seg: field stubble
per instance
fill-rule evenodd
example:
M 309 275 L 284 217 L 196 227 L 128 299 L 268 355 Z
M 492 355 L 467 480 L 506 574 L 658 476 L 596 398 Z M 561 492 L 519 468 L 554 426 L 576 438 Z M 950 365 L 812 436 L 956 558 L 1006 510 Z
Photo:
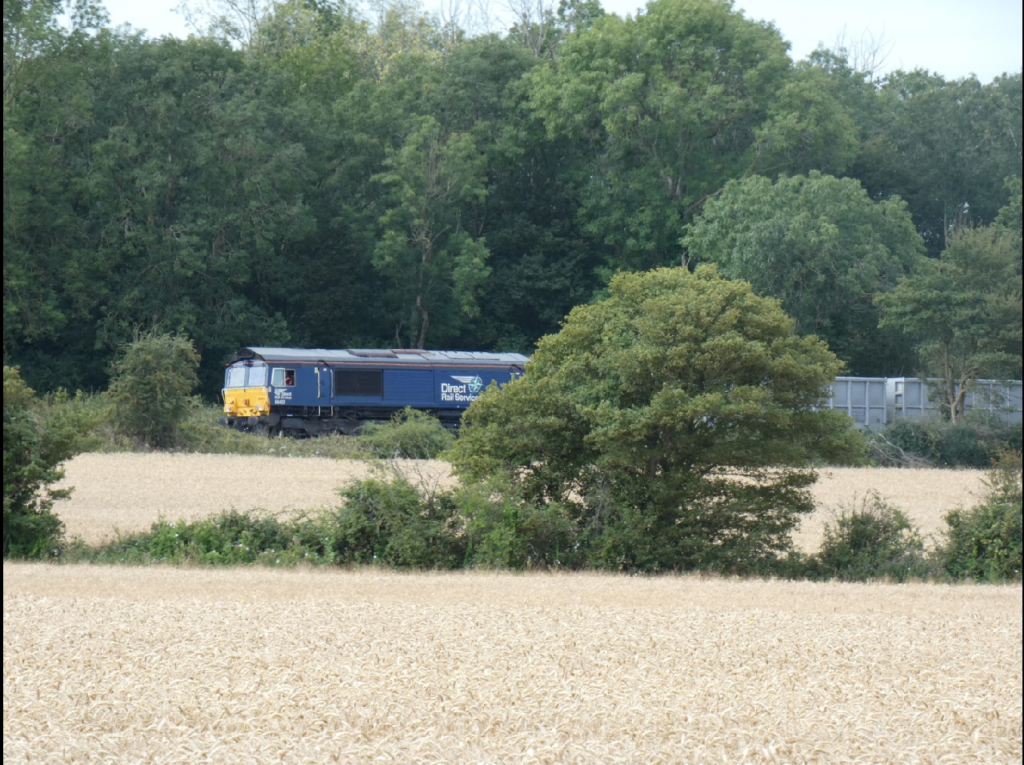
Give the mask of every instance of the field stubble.
M 375 571 L 129 568 L 4 564 L 4 762 L 219 763 L 235 762 L 796 763 L 1017 763 L 1021 761 L 1021 586 L 866 585 L 744 581 L 689 577 L 633 578 L 606 575 L 392 574 Z
M 193 520 L 231 509 L 244 510 L 260 508 L 277 513 L 337 506 L 337 488 L 371 475 L 369 462 L 315 458 L 281 458 L 266 456 L 155 454 L 87 454 L 79 455 L 68 463 L 65 484 L 75 488 L 70 500 L 57 504 L 56 511 L 65 522 L 68 534 L 92 544 L 112 539 L 116 530 L 126 533 L 145 531 L 160 518 Z M 971 506 L 985 495 L 985 472 L 976 470 L 831 468 L 821 470 L 819 481 L 812 489 L 819 510 L 804 520 L 794 537 L 797 548 L 813 553 L 821 543 L 824 525 L 840 508 L 853 506 L 873 490 L 906 513 L 926 536 L 945 529 L 944 514 L 959 506 Z M 413 480 L 451 487 L 450 465 L 439 461 L 399 460 L 395 464 Z

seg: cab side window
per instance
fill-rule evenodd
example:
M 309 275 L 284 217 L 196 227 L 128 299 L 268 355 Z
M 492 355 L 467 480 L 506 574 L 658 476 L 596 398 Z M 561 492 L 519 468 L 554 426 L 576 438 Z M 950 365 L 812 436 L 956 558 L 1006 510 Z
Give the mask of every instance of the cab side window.
M 275 368 L 272 373 L 271 385 L 275 387 L 291 387 L 295 385 L 295 369 L 289 369 Z

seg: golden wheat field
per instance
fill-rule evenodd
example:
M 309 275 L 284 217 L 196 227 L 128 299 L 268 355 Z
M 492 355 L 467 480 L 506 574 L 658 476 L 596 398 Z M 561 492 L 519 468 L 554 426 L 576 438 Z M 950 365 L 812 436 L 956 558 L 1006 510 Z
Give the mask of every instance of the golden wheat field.
M 606 575 L 410 574 L 331 570 L 125 568 L 4 563 L 4 763 L 957 763 L 1018 764 L 1022 762 L 1021 586 L 866 585 L 744 581 L 689 577 L 633 578 Z
M 368 462 L 311 458 L 281 458 L 265 456 L 158 454 L 81 454 L 68 463 L 64 484 L 75 487 L 71 499 L 55 507 L 70 534 L 93 544 L 113 537 L 116 529 L 125 532 L 145 531 L 161 516 L 172 520 L 201 518 L 233 508 L 240 510 L 260 508 L 273 512 L 332 507 L 338 502 L 336 488 L 371 474 Z M 945 527 L 943 515 L 959 505 L 970 506 L 985 494 L 985 472 L 974 470 L 833 468 L 823 470 L 813 491 L 819 510 L 804 520 L 794 539 L 799 548 L 812 553 L 820 544 L 824 524 L 840 508 L 863 499 L 872 489 L 906 512 L 925 534 L 934 534 Z M 410 478 L 433 485 L 452 483 L 449 466 L 444 462 L 407 460 L 397 463 Z

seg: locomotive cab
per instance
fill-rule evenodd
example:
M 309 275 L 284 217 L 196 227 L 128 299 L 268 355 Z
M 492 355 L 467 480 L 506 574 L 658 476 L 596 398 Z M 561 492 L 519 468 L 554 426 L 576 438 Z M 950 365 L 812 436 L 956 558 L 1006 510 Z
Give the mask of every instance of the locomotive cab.
M 254 425 L 258 422 L 259 418 L 267 416 L 270 410 L 270 389 L 268 385 L 269 368 L 262 360 L 246 359 L 233 362 L 226 368 L 224 388 L 222 392 L 225 415 L 222 419 L 222 424 L 234 426 L 251 420 Z

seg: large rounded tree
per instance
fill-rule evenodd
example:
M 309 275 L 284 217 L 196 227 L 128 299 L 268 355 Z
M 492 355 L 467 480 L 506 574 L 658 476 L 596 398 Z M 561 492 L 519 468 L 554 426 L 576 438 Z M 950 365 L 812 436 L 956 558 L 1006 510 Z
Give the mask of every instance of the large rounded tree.
M 716 263 L 726 277 L 750 281 L 759 294 L 779 298 L 801 334 L 814 334 L 826 340 L 831 348 L 857 374 L 893 374 L 911 353 L 900 336 L 879 331 L 879 311 L 873 297 L 894 287 L 898 279 L 919 264 L 924 247 L 904 203 L 898 199 L 872 200 L 856 179 L 831 177 L 814 171 L 807 176 L 783 177 L 774 182 L 758 175 L 727 183 L 718 196 L 707 201 L 702 216 L 689 225 L 682 241 L 695 261 Z
M 820 460 L 846 460 L 856 455 L 859 442 L 845 415 L 817 409 L 841 365 L 822 340 L 799 336 L 776 300 L 756 296 L 747 282 L 726 280 L 711 266 L 691 274 L 681 268 L 615 276 L 608 300 L 574 309 L 558 334 L 543 338 L 524 376 L 501 389 L 490 389 L 466 412 L 464 432 L 453 451 L 453 463 L 463 481 L 479 480 L 496 473 L 506 473 L 530 502 L 570 507 L 576 531 L 575 562 L 585 565 L 645 570 L 704 568 L 751 571 L 790 549 L 790 532 L 813 505 L 808 489 L 817 476 L 809 466 Z

